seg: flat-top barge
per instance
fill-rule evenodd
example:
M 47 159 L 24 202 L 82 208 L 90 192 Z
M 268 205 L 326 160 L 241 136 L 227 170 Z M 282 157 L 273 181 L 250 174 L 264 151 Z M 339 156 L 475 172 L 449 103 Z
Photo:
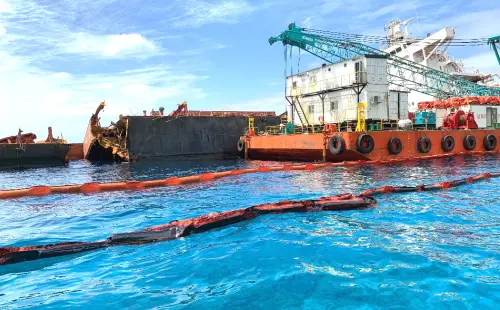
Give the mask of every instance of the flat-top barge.
M 65 165 L 68 161 L 67 155 L 71 147 L 65 140 L 52 138 L 52 128 L 49 126 L 49 131 L 48 138 L 39 142 L 35 142 L 37 136 L 32 133 L 22 134 L 22 130 L 19 129 L 18 135 L 7 137 L 0 139 L 0 167 L 5 168 L 27 168 L 50 165 Z
M 408 50 L 412 57 L 403 57 L 400 47 L 394 46 L 384 51 L 362 43 L 360 36 L 297 27 L 293 22 L 287 29 L 277 36 L 269 38 L 270 45 L 280 41 L 286 49 L 295 47 L 308 52 L 327 62 L 318 68 L 286 76 L 285 98 L 288 102 L 287 109 L 288 118 L 286 126 L 269 129 L 266 135 L 247 134 L 241 137 L 236 146 L 242 157 L 253 159 L 324 161 L 385 161 L 471 153 L 495 152 L 500 135 L 498 112 L 500 105 L 500 88 L 475 83 L 461 75 L 455 75 L 424 65 L 438 60 L 442 53 L 428 53 L 441 47 L 435 40 L 418 40 Z M 405 38 L 397 22 L 389 26 L 388 40 Z M 410 91 L 425 94 L 426 101 L 418 105 L 408 100 Z M 420 108 L 415 112 L 410 113 L 409 106 Z M 420 57 L 428 55 L 429 61 L 424 61 Z M 446 28 L 443 33 L 449 32 Z
M 104 108 L 104 101 L 92 115 L 87 129 L 83 145 L 83 150 L 85 158 L 91 161 L 113 160 L 122 162 L 153 158 L 167 159 L 172 158 L 217 158 L 236 157 L 237 153 L 235 146 L 241 134 L 248 130 L 249 118 L 253 120 L 252 126 L 263 132 L 267 126 L 275 126 L 280 124 L 280 117 L 274 112 L 228 111 L 193 111 L 187 109 L 187 103 L 180 104 L 177 109 L 168 115 L 164 115 L 162 107 L 157 111 L 151 111 L 149 115 L 144 111 L 142 116 L 126 116 L 120 115 L 119 120 L 107 127 L 100 126 L 99 114 Z

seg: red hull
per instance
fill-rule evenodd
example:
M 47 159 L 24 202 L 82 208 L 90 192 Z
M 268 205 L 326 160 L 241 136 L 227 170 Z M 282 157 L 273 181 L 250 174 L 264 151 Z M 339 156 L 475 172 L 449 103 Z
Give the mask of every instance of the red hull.
M 322 134 L 324 133 L 260 136 L 253 136 L 241 137 L 246 143 L 248 158 L 253 159 L 318 161 L 324 160 L 328 161 L 348 161 L 363 160 L 380 161 L 394 159 L 403 159 L 425 157 L 437 155 L 452 155 L 466 153 L 488 152 L 483 143 L 484 136 L 494 135 L 500 143 L 500 130 L 496 129 L 488 130 L 476 129 L 474 130 L 444 130 L 410 131 L 384 131 L 362 132 L 341 132 L 333 134 Z M 358 151 L 356 145 L 358 137 L 363 134 L 368 134 L 373 138 L 374 144 L 373 150 L 367 154 L 363 154 Z M 341 136 L 345 142 L 345 149 L 340 155 L 334 155 L 329 151 L 328 144 L 330 138 L 335 135 Z M 399 138 L 402 142 L 402 150 L 398 155 L 391 154 L 388 148 L 388 141 L 394 137 Z M 421 137 L 426 137 L 430 139 L 432 146 L 428 153 L 419 152 L 418 142 Z M 441 145 L 444 136 L 452 136 L 455 142 L 454 148 L 449 151 L 444 151 Z M 465 150 L 463 139 L 468 135 L 476 137 L 476 147 L 472 150 Z M 498 144 L 494 150 L 499 150 Z

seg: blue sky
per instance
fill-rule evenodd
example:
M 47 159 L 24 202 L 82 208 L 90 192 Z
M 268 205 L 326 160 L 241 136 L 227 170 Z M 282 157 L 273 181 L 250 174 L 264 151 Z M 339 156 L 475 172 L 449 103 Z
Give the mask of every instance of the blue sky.
M 18 127 L 44 138 L 49 125 L 71 142 L 81 142 L 90 116 L 100 101 L 106 100 L 107 107 L 102 116 L 102 123 L 107 125 L 121 114 L 135 115 L 162 106 L 169 112 L 186 99 L 190 109 L 213 110 L 268 110 L 283 111 L 284 65 L 282 45 L 268 46 L 268 36 L 279 34 L 291 22 L 310 28 L 353 33 L 384 35 L 383 25 L 395 16 L 405 20 L 418 14 L 419 22 L 412 24 L 410 30 L 415 35 L 424 35 L 447 26 L 454 27 L 458 38 L 482 38 L 500 34 L 500 7 L 489 1 L 379 1 L 271 0 L 267 1 L 205 0 L 124 1 L 106 0 L 0 0 L 0 137 L 15 134 Z M 482 71 L 500 73 L 492 51 L 487 47 L 456 47 L 449 50 L 451 55 L 463 59 L 466 65 L 478 67 Z M 321 64 L 320 60 L 301 52 L 300 70 L 310 69 Z M 298 65 L 296 54 L 294 60 L 295 71 Z

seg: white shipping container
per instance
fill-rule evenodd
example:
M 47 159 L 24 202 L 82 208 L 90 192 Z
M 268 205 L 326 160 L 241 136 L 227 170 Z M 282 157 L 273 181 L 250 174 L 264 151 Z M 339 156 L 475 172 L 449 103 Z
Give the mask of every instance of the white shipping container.
M 408 119 L 408 92 L 389 91 L 389 119 L 394 120 L 399 120 Z
M 408 118 L 408 93 L 389 91 L 387 75 L 387 59 L 379 56 L 361 56 L 334 64 L 324 65 L 320 68 L 311 70 L 287 77 L 287 86 L 286 93 L 288 100 L 295 103 L 299 111 L 294 111 L 294 123 L 300 125 L 301 119 L 311 124 L 317 124 L 322 122 L 323 118 L 325 123 L 337 123 L 345 121 L 357 121 L 357 103 L 366 103 L 365 118 L 375 120 L 396 120 Z M 291 115 L 291 108 L 289 107 L 289 115 Z

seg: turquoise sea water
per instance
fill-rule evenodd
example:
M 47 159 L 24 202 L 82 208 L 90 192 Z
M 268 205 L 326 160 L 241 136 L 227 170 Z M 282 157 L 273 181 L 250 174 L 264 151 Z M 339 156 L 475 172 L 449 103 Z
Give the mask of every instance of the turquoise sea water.
M 120 246 L 79 254 L 0 267 L 0 308 L 162 309 L 499 309 L 500 299 L 500 178 L 439 192 L 410 193 L 378 196 L 378 207 L 369 210 L 321 213 L 268 215 L 254 220 L 169 242 L 135 246 Z M 63 195 L 0 201 L 0 247 L 30 245 L 67 241 L 93 241 L 105 238 L 114 233 L 133 231 L 179 219 L 286 199 L 306 199 L 348 192 L 356 192 L 382 185 L 413 185 L 461 178 L 482 172 L 500 170 L 500 157 L 494 155 L 425 161 L 386 166 L 338 167 L 306 172 L 296 171 L 251 174 L 226 178 L 202 184 L 137 192 L 119 192 L 90 195 Z M 124 180 L 146 180 L 258 165 L 239 161 L 153 162 L 115 165 L 93 165 L 83 162 L 72 162 L 69 167 L 0 171 L 0 188 L 15 188 L 44 184 L 53 185 Z

